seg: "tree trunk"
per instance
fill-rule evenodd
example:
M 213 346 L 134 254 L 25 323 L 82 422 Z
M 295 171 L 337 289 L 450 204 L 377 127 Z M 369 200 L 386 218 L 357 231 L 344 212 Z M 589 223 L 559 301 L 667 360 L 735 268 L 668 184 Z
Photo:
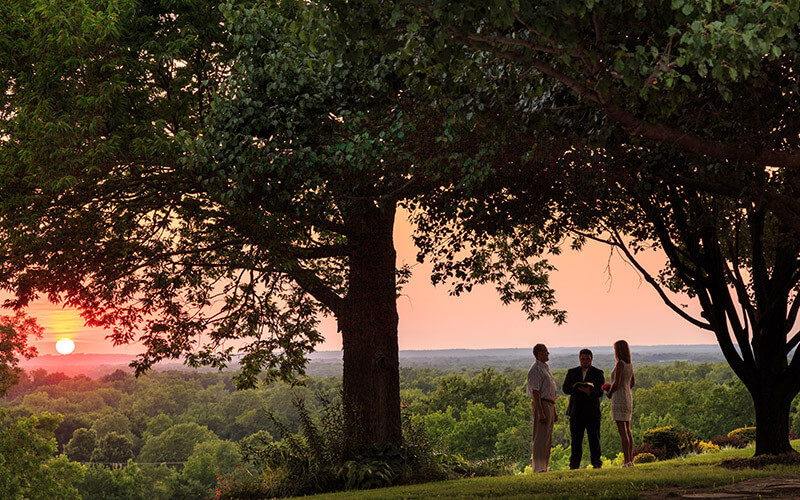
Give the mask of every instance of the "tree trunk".
M 397 337 L 398 317 L 396 305 L 396 254 L 393 243 L 394 206 L 381 208 L 365 207 L 348 235 L 348 244 L 350 248 L 348 293 L 338 318 L 338 325 L 343 337 L 343 388 L 345 431 L 355 449 L 371 444 L 384 443 L 401 444 L 398 343 Z
M 794 452 L 789 440 L 789 422 L 791 399 L 782 389 L 782 384 L 767 386 L 763 381 L 758 395 L 754 397 L 756 420 L 756 446 L 755 455 L 776 454 L 782 454 Z
M 789 441 L 789 426 L 790 406 L 796 391 L 790 388 L 794 385 L 787 379 L 788 373 L 787 358 L 785 354 L 786 345 L 781 322 L 785 315 L 784 310 L 778 314 L 765 314 L 762 320 L 762 333 L 754 338 L 752 344 L 756 367 L 755 376 L 755 383 L 750 385 L 750 391 L 754 401 L 756 417 L 756 448 L 755 455 L 778 454 L 789 453 L 793 451 Z

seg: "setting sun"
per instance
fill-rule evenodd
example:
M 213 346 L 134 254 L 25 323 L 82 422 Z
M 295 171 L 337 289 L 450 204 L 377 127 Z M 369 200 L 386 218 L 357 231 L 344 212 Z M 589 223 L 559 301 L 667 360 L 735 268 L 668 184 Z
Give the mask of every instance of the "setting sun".
M 66 338 L 62 338 L 56 342 L 55 349 L 61 354 L 69 354 L 73 351 L 75 347 L 75 343 L 70 339 Z

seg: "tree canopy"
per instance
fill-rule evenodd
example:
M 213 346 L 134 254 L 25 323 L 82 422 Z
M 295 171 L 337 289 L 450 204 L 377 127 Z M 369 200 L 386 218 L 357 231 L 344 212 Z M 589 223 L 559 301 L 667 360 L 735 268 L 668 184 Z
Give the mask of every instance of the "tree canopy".
M 655 245 L 665 251 L 670 264 L 658 274 L 639 268 L 672 309 L 698 327 L 713 331 L 730 363 L 757 401 L 760 452 L 785 451 L 789 402 L 799 389 L 796 364 L 787 358 L 800 336 L 788 337 L 798 313 L 800 223 L 798 129 L 798 1 L 670 2 L 632 0 L 603 5 L 590 0 L 513 1 L 295 2 L 269 4 L 229 1 L 219 8 L 205 1 L 4 2 L 0 11 L 0 286 L 15 295 L 6 305 L 21 308 L 40 295 L 81 308 L 90 324 L 110 326 L 114 343 L 141 341 L 147 349 L 135 363 L 140 373 L 161 359 L 183 357 L 191 365 L 225 366 L 241 351 L 239 386 L 253 386 L 260 378 L 293 380 L 321 337 L 316 327 L 320 314 L 334 314 L 343 337 L 345 412 L 349 428 L 370 442 L 400 442 L 396 293 L 408 271 L 396 269 L 392 230 L 399 203 L 415 210 L 421 253 L 436 257 L 434 281 L 451 281 L 457 294 L 480 282 L 496 281 L 503 301 L 520 301 L 531 318 L 549 315 L 564 321 L 546 275 L 553 270 L 541 254 L 558 251 L 565 238 L 603 240 L 631 258 Z M 666 292 L 683 292 L 701 302 L 703 317 L 692 318 Z
M 794 330 L 798 307 L 798 177 L 796 171 L 800 143 L 796 65 L 799 57 L 798 2 L 677 2 L 670 3 L 634 1 L 605 5 L 581 1 L 470 3 L 409 1 L 405 6 L 410 51 L 423 63 L 407 69 L 412 82 L 432 88 L 437 101 L 512 118 L 519 134 L 550 138 L 555 168 L 528 169 L 519 175 L 553 180 L 534 192 L 508 184 L 488 185 L 483 196 L 502 208 L 500 217 L 480 216 L 469 210 L 471 192 L 441 198 L 435 227 L 446 227 L 444 220 L 464 220 L 467 233 L 495 232 L 500 250 L 521 241 L 516 234 L 536 233 L 557 243 L 534 249 L 557 251 L 558 239 L 572 236 L 578 248 L 587 237 L 605 242 L 620 250 L 656 289 L 670 308 L 694 325 L 714 333 L 729 362 L 755 399 L 759 433 L 757 454 L 790 451 L 787 435 L 788 407 L 800 388 L 796 383 L 799 363 L 787 359 L 800 338 Z M 468 258 L 445 266 L 474 282 L 498 273 L 525 275 L 520 258 L 503 259 L 503 253 L 474 251 Z M 669 263 L 659 272 L 638 265 L 639 253 L 654 248 L 664 250 Z M 692 318 L 670 292 L 681 292 L 700 302 L 703 316 Z
M 0 396 L 5 395 L 11 387 L 18 383 L 20 377 L 21 369 L 17 366 L 21 357 L 29 359 L 37 355 L 37 349 L 29 344 L 30 340 L 41 338 L 42 334 L 42 328 L 38 326 L 34 318 L 29 317 L 20 311 L 13 316 L 0 316 Z

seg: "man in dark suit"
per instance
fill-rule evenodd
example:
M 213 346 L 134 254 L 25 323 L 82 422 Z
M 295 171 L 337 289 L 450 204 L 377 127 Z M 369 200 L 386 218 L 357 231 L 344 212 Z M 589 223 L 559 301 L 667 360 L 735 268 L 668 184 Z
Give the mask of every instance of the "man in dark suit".
M 601 417 L 600 402 L 603 394 L 602 387 L 605 382 L 603 371 L 592 366 L 593 355 L 590 349 L 583 349 L 579 352 L 580 366 L 568 370 L 563 386 L 563 392 L 570 396 L 567 413 L 570 418 L 571 446 L 570 469 L 579 469 L 582 455 L 584 429 L 587 435 L 590 449 L 591 463 L 594 468 L 602 467 L 600 444 L 600 425 Z

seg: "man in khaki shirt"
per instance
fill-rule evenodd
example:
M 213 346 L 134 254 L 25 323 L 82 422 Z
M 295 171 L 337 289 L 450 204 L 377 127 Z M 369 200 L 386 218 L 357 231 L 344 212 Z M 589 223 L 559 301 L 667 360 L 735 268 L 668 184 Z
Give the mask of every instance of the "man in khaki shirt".
M 547 364 L 549 357 L 549 352 L 544 344 L 536 344 L 533 349 L 533 353 L 536 360 L 528 371 L 527 378 L 526 392 L 531 401 L 531 406 L 533 426 L 532 453 L 532 466 L 533 472 L 545 472 L 549 470 L 549 463 L 553 425 L 558 419 L 555 407 L 555 401 L 557 397 L 556 384 Z

